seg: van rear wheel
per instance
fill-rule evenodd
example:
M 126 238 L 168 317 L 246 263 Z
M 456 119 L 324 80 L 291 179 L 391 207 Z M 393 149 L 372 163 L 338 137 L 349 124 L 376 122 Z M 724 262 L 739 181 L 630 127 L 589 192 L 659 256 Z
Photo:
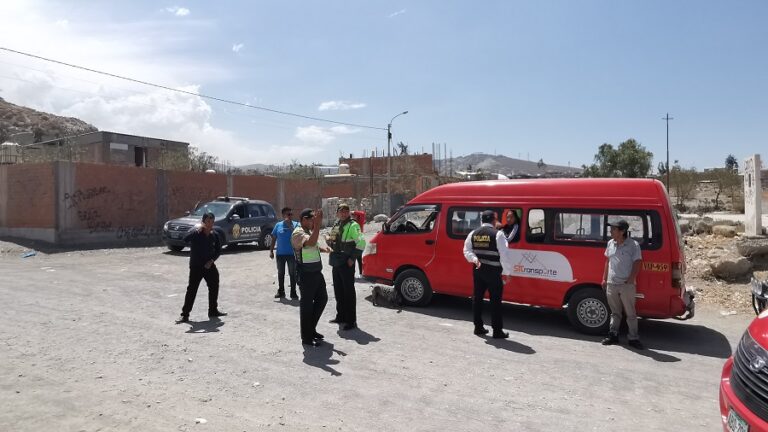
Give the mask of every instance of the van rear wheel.
M 592 288 L 585 288 L 574 293 L 568 301 L 567 314 L 571 324 L 581 332 L 588 334 L 606 334 L 608 330 L 610 316 L 610 312 L 605 294 L 602 289 Z
M 404 304 L 411 306 L 426 306 L 431 300 L 433 292 L 429 283 L 423 272 L 413 269 L 409 269 L 400 273 L 396 278 L 394 284 L 397 291 L 402 296 Z

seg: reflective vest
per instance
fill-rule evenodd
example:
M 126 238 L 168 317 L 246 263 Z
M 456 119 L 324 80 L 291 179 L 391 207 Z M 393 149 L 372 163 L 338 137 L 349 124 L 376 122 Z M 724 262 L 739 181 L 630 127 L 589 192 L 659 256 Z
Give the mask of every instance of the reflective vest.
M 345 254 L 348 257 L 355 259 L 362 256 L 366 243 L 362 232 L 358 223 L 350 218 L 344 222 L 338 221 L 333 227 L 329 235 L 328 243 L 334 252 Z
M 501 269 L 500 257 L 496 241 L 497 230 L 495 228 L 488 226 L 482 226 L 471 233 L 471 240 L 473 251 L 483 265 L 497 267 L 500 271 Z M 481 265 L 481 270 L 484 268 Z
M 295 251 L 296 258 L 298 263 L 298 268 L 304 272 L 317 272 L 322 271 L 322 264 L 320 250 L 317 244 L 310 246 L 304 246 L 299 250 Z M 302 234 L 310 234 L 309 230 L 305 230 L 299 225 L 294 231 L 295 234 L 299 230 Z

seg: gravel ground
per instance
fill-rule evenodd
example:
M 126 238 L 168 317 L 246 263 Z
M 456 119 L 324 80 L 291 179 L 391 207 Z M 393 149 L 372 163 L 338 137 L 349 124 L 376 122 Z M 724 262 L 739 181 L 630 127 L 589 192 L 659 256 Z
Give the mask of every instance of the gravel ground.
M 246 245 L 224 253 L 218 264 L 222 277 L 220 307 L 230 315 L 217 322 L 206 319 L 207 291 L 202 286 L 189 324 L 174 325 L 184 298 L 188 253 L 171 253 L 159 247 L 50 253 L 21 259 L 24 248 L 0 242 L 0 293 L 8 318 L 0 334 L 0 431 L 178 430 L 182 431 L 455 430 L 577 430 L 582 431 L 721 430 L 717 399 L 720 369 L 753 315 L 744 311 L 722 314 L 724 307 L 704 302 L 691 322 L 642 320 L 639 330 L 649 350 L 640 352 L 621 346 L 602 347 L 598 337 L 582 335 L 571 329 L 563 312 L 504 304 L 504 319 L 512 339 L 501 341 L 473 336 L 470 300 L 436 295 L 430 307 L 394 309 L 370 305 L 370 284 L 357 283 L 359 330 L 344 333 L 328 322 L 335 308 L 329 268 L 325 269 L 330 299 L 319 328 L 328 341 L 323 347 L 304 349 L 299 341 L 298 302 L 274 300 L 276 270 L 267 253 Z

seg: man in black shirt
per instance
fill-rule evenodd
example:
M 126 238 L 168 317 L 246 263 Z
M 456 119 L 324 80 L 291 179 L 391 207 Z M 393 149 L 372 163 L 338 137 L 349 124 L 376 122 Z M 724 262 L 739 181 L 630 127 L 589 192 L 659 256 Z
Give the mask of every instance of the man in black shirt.
M 218 310 L 219 274 L 214 262 L 220 256 L 221 246 L 218 236 L 213 231 L 215 215 L 209 212 L 202 215 L 202 224 L 195 225 L 184 237 L 185 242 L 190 242 L 189 282 L 186 293 L 185 300 L 178 323 L 188 322 L 201 280 L 205 279 L 209 292 L 209 307 L 208 314 L 209 318 L 216 318 L 227 314 Z

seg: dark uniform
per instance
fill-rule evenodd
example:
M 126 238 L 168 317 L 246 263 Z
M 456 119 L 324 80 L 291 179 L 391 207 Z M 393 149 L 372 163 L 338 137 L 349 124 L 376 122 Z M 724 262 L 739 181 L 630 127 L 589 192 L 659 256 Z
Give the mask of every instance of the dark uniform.
M 208 287 L 209 307 L 208 311 L 210 317 L 223 315 L 218 311 L 219 273 L 214 263 L 207 270 L 204 265 L 210 261 L 215 261 L 221 254 L 221 245 L 218 236 L 212 232 L 207 235 L 203 232 L 199 232 L 196 228 L 192 228 L 184 237 L 184 241 L 190 243 L 189 280 L 184 303 L 181 314 L 182 318 L 187 318 L 192 310 L 200 283 L 204 278 Z
M 473 280 L 474 284 L 473 297 L 473 317 L 476 334 L 485 334 L 482 312 L 484 297 L 486 289 L 489 293 L 491 307 L 492 325 L 494 337 L 504 337 L 501 303 L 503 289 L 502 276 L 502 267 L 497 242 L 498 231 L 491 224 L 485 223 L 482 226 L 470 233 L 465 244 L 465 256 L 469 260 L 476 256 L 481 264 L 480 268 L 473 267 Z
M 317 324 L 323 312 L 328 300 L 326 284 L 322 271 L 322 263 L 318 244 L 311 246 L 305 246 L 304 242 L 310 237 L 310 231 L 299 226 L 294 229 L 291 239 L 291 243 L 295 252 L 298 272 L 298 282 L 301 293 L 300 300 L 300 326 L 302 343 L 309 345 L 316 345 L 316 340 L 324 338 L 316 330 Z M 302 212 L 302 218 L 306 216 L 305 212 Z

